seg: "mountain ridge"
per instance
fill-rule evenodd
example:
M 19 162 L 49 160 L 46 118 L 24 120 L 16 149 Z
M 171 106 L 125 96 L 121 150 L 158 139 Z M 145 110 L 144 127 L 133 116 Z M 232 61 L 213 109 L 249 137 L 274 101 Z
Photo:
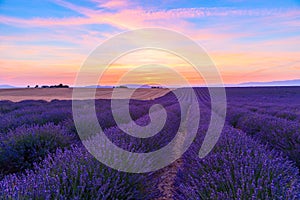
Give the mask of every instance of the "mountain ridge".
M 6 84 L 2 84 L 1 86 L 0 84 L 0 88 L 3 89 L 16 88 L 15 86 L 10 85 Z
M 238 84 L 236 85 L 241 86 L 300 86 L 300 79 L 295 79 L 291 80 L 281 80 L 277 81 L 261 82 L 246 82 Z

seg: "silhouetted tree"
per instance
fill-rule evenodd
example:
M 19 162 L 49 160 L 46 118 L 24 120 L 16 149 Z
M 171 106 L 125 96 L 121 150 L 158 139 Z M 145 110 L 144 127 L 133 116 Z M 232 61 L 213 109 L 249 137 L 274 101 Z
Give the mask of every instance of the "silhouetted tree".
M 69 86 L 67 85 L 60 84 L 58 85 L 51 85 L 50 88 L 69 88 Z

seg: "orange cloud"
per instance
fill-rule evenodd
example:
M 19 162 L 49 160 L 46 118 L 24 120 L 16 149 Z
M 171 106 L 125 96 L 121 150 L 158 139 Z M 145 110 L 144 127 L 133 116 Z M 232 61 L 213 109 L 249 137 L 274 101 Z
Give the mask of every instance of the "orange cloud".
M 21 84 L 28 78 L 45 82 L 53 80 L 63 80 L 59 77 L 65 78 L 66 83 L 70 84 L 74 81 L 77 71 L 91 49 L 108 37 L 110 37 L 119 30 L 126 30 L 147 27 L 160 27 L 167 28 L 181 32 L 187 35 L 204 46 L 213 59 L 220 71 L 226 83 L 233 83 L 280 78 L 284 74 L 286 79 L 299 78 L 299 56 L 300 37 L 294 36 L 283 38 L 266 38 L 255 41 L 254 37 L 262 37 L 261 32 L 239 30 L 238 25 L 258 23 L 269 28 L 273 28 L 270 33 L 297 29 L 299 25 L 297 18 L 300 14 L 300 9 L 255 9 L 211 8 L 182 8 L 167 10 L 146 10 L 141 7 L 134 7 L 127 1 L 111 1 L 93 0 L 99 7 L 108 9 L 95 10 L 70 3 L 66 1 L 56 0 L 57 4 L 82 14 L 85 17 L 51 18 L 40 18 L 24 19 L 0 15 L 1 23 L 28 29 L 38 27 L 44 27 L 49 28 L 50 32 L 5 36 L 1 35 L 0 58 L 1 65 L 0 74 L 0 79 L 9 82 L 15 81 Z M 168 66 L 181 72 L 184 77 L 195 83 L 203 81 L 194 75 L 194 71 L 189 68 L 188 64 L 176 59 L 169 55 L 163 55 L 155 53 L 144 53 L 142 54 L 134 54 L 126 59 L 118 60 L 107 74 L 106 83 L 112 83 L 123 74 L 139 65 L 154 62 Z M 221 22 L 204 27 L 200 24 L 196 25 L 187 19 L 204 19 L 211 16 L 222 17 L 233 16 L 237 17 L 244 16 L 251 16 L 240 23 Z M 162 72 L 161 75 L 148 73 L 144 70 L 145 76 L 140 77 L 141 73 L 137 73 L 128 80 L 144 82 L 163 80 L 164 76 L 167 81 L 173 78 L 166 72 Z M 86 29 L 85 25 L 92 24 L 107 24 L 117 28 L 111 32 L 93 31 Z M 50 46 L 29 44 L 36 41 L 59 41 L 68 42 L 73 45 L 62 45 Z M 240 43 L 239 38 L 247 38 L 246 42 Z M 24 45 L 20 45 L 21 41 L 29 43 Z M 274 21 L 279 21 L 273 25 L 269 23 Z M 280 24 L 281 28 L 275 27 Z M 157 59 L 159 57 L 164 59 Z

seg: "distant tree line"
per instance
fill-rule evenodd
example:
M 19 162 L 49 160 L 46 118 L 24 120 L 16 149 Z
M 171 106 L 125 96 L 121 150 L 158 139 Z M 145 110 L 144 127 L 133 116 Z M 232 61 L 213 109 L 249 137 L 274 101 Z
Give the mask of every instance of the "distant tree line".
M 163 88 L 160 86 L 151 86 L 151 88 Z
M 119 86 L 113 86 L 113 88 L 129 88 L 127 86 L 121 85 Z
M 40 88 L 69 88 L 69 86 L 67 85 L 60 84 L 58 85 L 49 85 L 51 86 L 45 85 L 41 86 Z M 34 88 L 39 88 L 39 84 L 38 86 L 37 84 Z M 29 84 L 27 87 L 28 88 L 30 88 Z

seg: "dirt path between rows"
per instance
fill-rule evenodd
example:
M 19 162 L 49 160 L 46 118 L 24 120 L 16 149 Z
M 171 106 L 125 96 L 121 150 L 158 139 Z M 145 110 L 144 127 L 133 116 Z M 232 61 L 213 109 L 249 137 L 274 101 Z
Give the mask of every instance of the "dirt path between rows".
M 183 164 L 183 160 L 181 156 L 181 151 L 179 151 L 183 146 L 186 134 L 187 129 L 186 126 L 187 121 L 184 121 L 182 127 L 183 125 L 182 131 L 184 131 L 184 133 L 182 137 L 178 137 L 176 141 L 175 140 L 176 145 L 175 145 L 173 150 L 175 154 L 176 158 L 180 154 L 180 158 L 175 161 L 171 164 L 163 169 L 161 173 L 159 175 L 162 181 L 158 184 L 158 188 L 161 192 L 162 193 L 162 197 L 156 199 L 159 200 L 173 200 L 174 198 L 173 193 L 174 195 L 175 187 L 175 183 L 178 171 Z M 189 115 L 189 110 L 187 115 Z

